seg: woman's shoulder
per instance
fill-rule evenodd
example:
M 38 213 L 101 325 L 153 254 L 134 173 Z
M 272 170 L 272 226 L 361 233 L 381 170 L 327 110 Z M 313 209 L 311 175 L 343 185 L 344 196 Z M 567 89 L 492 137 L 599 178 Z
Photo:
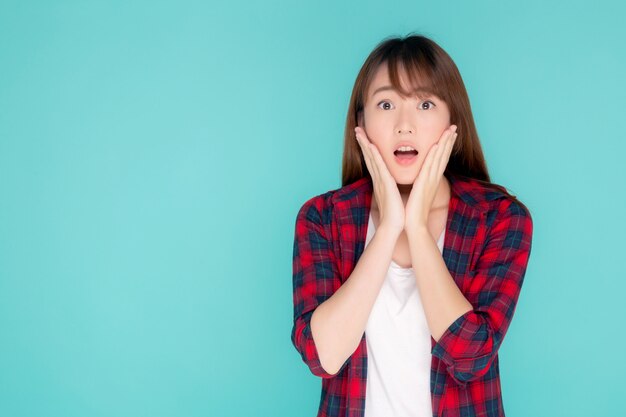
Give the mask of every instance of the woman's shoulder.
M 500 184 L 473 178 L 456 176 L 452 181 L 456 180 L 454 187 L 465 203 L 477 209 L 484 219 L 484 224 L 487 228 L 490 240 L 496 241 L 504 239 L 507 248 L 514 244 L 517 249 L 529 246 L 532 239 L 533 229 L 533 220 L 530 211 L 527 206 L 505 187 Z
M 314 207 L 320 210 L 322 210 L 339 202 L 357 198 L 363 195 L 371 190 L 371 179 L 368 177 L 363 177 L 349 184 L 337 188 L 331 189 L 311 197 L 305 201 L 302 207 Z
M 466 201 L 481 206 L 483 210 L 488 212 L 501 211 L 505 209 L 509 211 L 515 211 L 530 216 L 530 211 L 526 205 L 514 194 L 506 187 L 498 183 L 460 175 L 455 175 L 450 177 L 458 194 Z
M 319 223 L 329 223 L 332 216 L 332 212 L 337 205 L 347 201 L 353 206 L 358 203 L 363 204 L 366 199 L 362 198 L 366 193 L 371 192 L 372 183 L 370 177 L 363 177 L 349 184 L 328 190 L 322 193 L 317 194 L 309 198 L 302 204 L 298 213 L 298 218 L 301 218 Z

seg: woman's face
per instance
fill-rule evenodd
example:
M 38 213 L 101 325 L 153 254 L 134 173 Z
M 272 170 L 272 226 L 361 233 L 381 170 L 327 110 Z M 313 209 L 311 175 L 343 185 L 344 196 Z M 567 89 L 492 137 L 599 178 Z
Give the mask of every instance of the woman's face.
M 388 74 L 387 64 L 383 63 L 379 68 L 369 87 L 364 108 L 364 129 L 368 137 L 377 147 L 388 169 L 398 184 L 412 184 L 416 178 L 432 145 L 438 141 L 445 129 L 450 126 L 450 114 L 447 104 L 437 97 L 428 93 L 418 93 L 424 97 L 418 97 L 417 93 L 407 98 L 402 98 L 399 93 L 392 89 Z M 402 143 L 411 146 L 418 151 L 417 157 L 407 164 L 402 164 L 394 153 Z M 399 72 L 402 87 L 408 86 L 408 79 L 405 73 Z

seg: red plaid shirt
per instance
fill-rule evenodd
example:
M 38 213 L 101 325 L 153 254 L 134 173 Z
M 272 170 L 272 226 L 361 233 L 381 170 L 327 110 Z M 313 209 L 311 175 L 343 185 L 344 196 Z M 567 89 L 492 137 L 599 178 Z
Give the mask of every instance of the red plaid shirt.
M 459 417 L 490 416 L 504 417 L 499 374 L 498 352 L 514 313 L 530 254 L 532 233 L 532 219 L 526 207 L 501 192 L 470 178 L 444 173 L 452 185 L 442 256 L 456 284 L 474 308 L 456 319 L 437 342 L 431 336 L 432 354 L 430 381 L 433 416 Z M 367 372 L 366 336 L 365 332 L 358 346 L 336 374 L 329 374 L 322 368 L 311 332 L 310 319 L 316 307 L 330 297 L 350 275 L 364 250 L 372 195 L 372 179 L 364 177 L 346 186 L 314 197 L 305 202 L 297 214 L 293 252 L 293 287 L 294 323 L 290 339 L 313 374 L 322 378 L 322 391 L 318 417 L 360 417 L 364 416 Z

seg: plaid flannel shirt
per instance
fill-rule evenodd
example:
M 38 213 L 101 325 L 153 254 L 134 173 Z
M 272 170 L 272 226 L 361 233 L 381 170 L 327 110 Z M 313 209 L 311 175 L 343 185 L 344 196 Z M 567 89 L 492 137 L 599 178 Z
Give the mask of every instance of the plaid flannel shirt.
M 431 336 L 432 356 L 430 383 L 433 416 L 459 417 L 490 416 L 504 417 L 499 374 L 498 351 L 512 319 L 530 256 L 532 233 L 532 219 L 527 208 L 502 193 L 471 178 L 445 173 L 452 186 L 442 256 L 456 284 L 474 308 L 453 321 L 437 342 Z M 348 185 L 314 197 L 305 202 L 297 214 L 293 252 L 293 289 L 294 321 L 290 339 L 312 373 L 322 378 L 322 391 L 317 417 L 363 417 L 365 408 L 367 365 L 366 334 L 364 333 L 358 346 L 336 374 L 329 374 L 322 368 L 311 331 L 310 321 L 315 308 L 331 296 L 350 275 L 364 250 L 373 189 L 371 177 L 364 177 Z

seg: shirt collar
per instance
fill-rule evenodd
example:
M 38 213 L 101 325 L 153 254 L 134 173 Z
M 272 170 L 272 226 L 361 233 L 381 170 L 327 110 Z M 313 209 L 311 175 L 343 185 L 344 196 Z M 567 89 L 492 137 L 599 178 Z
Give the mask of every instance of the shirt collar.
M 502 195 L 501 194 L 490 190 L 475 179 L 457 174 L 443 173 L 450 182 L 451 190 L 451 197 L 450 207 L 468 209 L 475 212 L 479 215 L 487 211 L 489 207 L 489 201 Z M 346 204 L 353 208 L 357 207 L 361 208 L 365 208 L 368 215 L 371 204 L 373 189 L 373 185 L 371 177 L 366 176 L 354 182 L 339 189 L 333 196 L 333 203 L 338 204 L 342 206 Z

